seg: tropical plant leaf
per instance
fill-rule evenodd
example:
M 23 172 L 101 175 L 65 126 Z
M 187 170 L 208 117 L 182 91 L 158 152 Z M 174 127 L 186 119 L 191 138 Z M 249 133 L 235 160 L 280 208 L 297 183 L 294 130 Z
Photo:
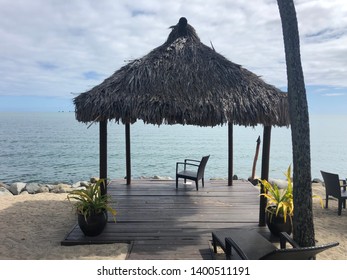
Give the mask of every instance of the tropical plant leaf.
M 73 203 L 77 213 L 82 214 L 87 220 L 87 217 L 94 213 L 100 213 L 107 209 L 112 215 L 115 222 L 115 217 L 118 212 L 109 205 L 111 201 L 111 196 L 107 195 L 101 195 L 101 184 L 105 184 L 105 180 L 101 179 L 96 182 L 97 183 L 92 183 L 87 186 L 86 189 L 80 190 L 74 190 L 68 194 L 68 200 Z

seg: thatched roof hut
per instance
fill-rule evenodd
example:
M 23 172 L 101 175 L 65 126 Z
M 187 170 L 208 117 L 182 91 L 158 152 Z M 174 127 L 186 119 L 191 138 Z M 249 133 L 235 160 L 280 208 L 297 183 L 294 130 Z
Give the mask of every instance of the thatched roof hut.
M 166 42 L 143 57 L 132 61 L 118 70 L 111 76 L 90 90 L 81 94 L 74 99 L 77 121 L 88 122 L 106 120 L 113 120 L 124 123 L 133 123 L 140 119 L 147 123 L 159 125 L 164 124 L 183 124 L 203 126 L 212 126 L 230 123 L 247 126 L 253 126 L 260 124 L 267 126 L 289 126 L 288 108 L 286 95 L 273 86 L 266 83 L 256 75 L 239 65 L 232 62 L 201 42 L 194 28 L 188 24 L 186 18 L 181 18 L 177 25 L 173 26 Z
M 147 123 L 159 125 L 164 124 L 176 124 L 204 126 L 212 126 L 228 124 L 229 129 L 228 185 L 232 184 L 233 169 L 232 130 L 233 124 L 248 126 L 264 125 L 262 164 L 262 179 L 268 179 L 271 126 L 290 126 L 287 95 L 273 86 L 266 83 L 258 76 L 239 65 L 232 62 L 201 42 L 193 27 L 187 23 L 186 18 L 181 18 L 177 25 L 173 26 L 166 42 L 143 57 L 132 61 L 118 70 L 111 76 L 90 90 L 81 94 L 74 99 L 76 117 L 79 122 L 100 122 L 100 178 L 107 178 L 107 121 L 114 120 L 125 124 L 126 132 L 126 156 L 127 184 L 130 184 L 131 173 L 130 156 L 130 125 L 139 119 Z M 260 224 L 264 223 L 265 213 L 264 200 L 261 204 Z M 106 186 L 102 192 L 107 191 Z

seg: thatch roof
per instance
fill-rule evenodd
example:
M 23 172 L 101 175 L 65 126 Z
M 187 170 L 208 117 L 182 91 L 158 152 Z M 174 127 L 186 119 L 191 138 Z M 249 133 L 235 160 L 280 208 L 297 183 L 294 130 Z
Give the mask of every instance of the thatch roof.
M 273 86 L 266 83 L 256 75 L 229 60 L 201 42 L 193 27 L 187 23 L 186 18 L 181 18 L 178 24 L 173 26 L 166 42 L 143 57 L 132 61 L 118 70 L 114 74 L 92 89 L 77 96 L 74 100 L 77 121 L 88 122 L 104 120 L 115 120 L 116 122 L 133 123 L 140 119 L 146 123 L 157 124 L 189 124 L 201 126 L 212 126 L 230 123 L 248 126 L 254 126 L 258 124 L 283 126 L 289 124 L 287 95 Z

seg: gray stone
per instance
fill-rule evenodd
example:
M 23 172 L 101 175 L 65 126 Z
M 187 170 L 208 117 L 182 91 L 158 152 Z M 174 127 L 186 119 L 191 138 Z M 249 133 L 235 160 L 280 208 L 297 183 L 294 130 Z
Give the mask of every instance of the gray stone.
M 50 192 L 53 193 L 60 193 L 60 189 L 58 185 L 50 185 Z
M 101 178 L 95 177 L 91 177 L 90 180 L 91 183 L 95 183 Z
M 17 195 L 21 193 L 25 188 L 26 187 L 26 183 L 20 182 L 16 182 L 12 184 L 11 184 L 9 189 L 12 194 Z
M 40 192 L 41 185 L 37 183 L 28 183 L 27 185 L 26 183 L 25 190 L 28 191 L 29 194 L 34 194 Z
M 288 184 L 288 181 L 287 180 L 277 179 L 270 179 L 268 180 L 271 185 L 275 184 L 277 185 L 279 189 L 283 189 L 287 188 Z
M 79 181 L 75 183 L 70 186 L 75 189 L 78 188 L 85 187 L 89 186 L 90 183 L 86 181 Z
M 55 185 L 50 184 L 46 184 L 45 187 L 47 187 L 49 191 L 52 191 L 54 189 Z
M 13 194 L 6 188 L 2 186 L 0 186 L 0 196 L 13 196 Z
M 10 188 L 10 186 L 0 181 L 0 187 L 3 187 L 7 189 L 8 191 Z
M 171 177 L 167 176 L 160 176 L 157 175 L 153 176 L 153 179 L 160 180 L 173 180 Z
M 23 191 L 18 195 L 31 195 L 25 190 Z
M 38 193 L 48 193 L 50 191 L 48 187 L 46 186 L 40 186 L 39 191 L 38 189 Z
M 256 186 L 260 183 L 259 182 L 258 178 L 253 178 L 252 180 L 252 177 L 249 177 L 248 180 L 250 182 L 255 186 Z
M 323 181 L 322 180 L 318 178 L 314 178 L 312 181 L 312 183 L 316 183 L 323 184 Z
M 55 185 L 53 189 L 52 188 L 51 192 L 56 193 L 68 193 L 72 191 L 73 190 L 71 185 L 60 183 L 62 184 Z
M 72 187 L 71 191 L 80 190 L 84 190 L 87 188 L 83 186 L 79 186 L 81 187 L 73 188 Z
M 81 181 L 80 184 L 81 187 L 88 187 L 90 183 L 87 181 Z

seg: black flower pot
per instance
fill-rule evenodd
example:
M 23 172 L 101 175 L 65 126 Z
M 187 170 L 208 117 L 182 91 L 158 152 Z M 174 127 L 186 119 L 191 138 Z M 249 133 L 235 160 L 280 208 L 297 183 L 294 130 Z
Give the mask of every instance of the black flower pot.
M 103 212 L 91 215 L 87 217 L 87 220 L 82 214 L 78 214 L 78 222 L 79 226 L 83 233 L 87 236 L 96 236 L 100 234 L 104 229 L 107 223 L 108 217 L 107 210 L 103 211 Z
M 289 234 L 293 233 L 292 232 L 292 220 L 290 216 L 288 215 L 287 214 L 286 221 L 284 221 L 284 216 L 279 214 L 280 215 L 271 214 L 270 212 L 266 212 L 266 222 L 268 227 L 270 231 L 273 235 L 278 236 L 280 235 L 280 232 L 285 232 Z

